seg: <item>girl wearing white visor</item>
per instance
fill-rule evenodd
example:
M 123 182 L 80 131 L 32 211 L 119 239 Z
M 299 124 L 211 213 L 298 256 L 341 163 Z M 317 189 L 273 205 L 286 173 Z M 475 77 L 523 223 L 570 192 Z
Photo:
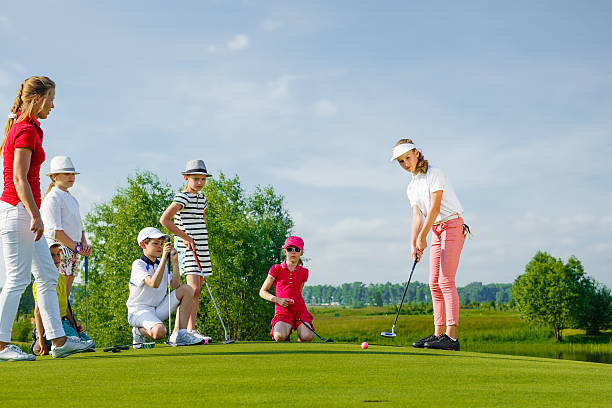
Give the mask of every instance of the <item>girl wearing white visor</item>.
M 396 160 L 402 168 L 412 174 L 412 179 L 408 186 L 407 193 L 412 209 L 412 222 L 411 255 L 413 260 L 420 258 L 427 246 L 427 235 L 431 229 L 432 235 L 430 254 L 430 273 L 429 282 L 433 303 L 435 332 L 428 337 L 413 343 L 414 347 L 435 349 L 460 350 L 458 338 L 459 298 L 455 284 L 455 277 L 466 234 L 470 231 L 461 217 L 463 209 L 453 189 L 440 169 L 430 165 L 421 152 L 410 139 L 401 139 L 395 144 L 391 161 Z

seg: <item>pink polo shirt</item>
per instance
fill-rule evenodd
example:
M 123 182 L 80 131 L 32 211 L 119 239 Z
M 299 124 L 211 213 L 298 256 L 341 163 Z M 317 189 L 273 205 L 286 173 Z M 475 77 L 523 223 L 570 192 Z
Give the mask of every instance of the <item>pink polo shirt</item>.
M 288 307 L 293 312 L 306 310 L 305 302 L 302 296 L 302 285 L 308 280 L 309 270 L 298 265 L 293 272 L 288 269 L 285 260 L 280 264 L 272 265 L 268 275 L 275 279 L 273 284 L 275 293 L 275 296 L 283 298 L 291 298 L 295 302 Z M 285 309 L 276 303 L 275 308 L 275 313 L 283 312 Z

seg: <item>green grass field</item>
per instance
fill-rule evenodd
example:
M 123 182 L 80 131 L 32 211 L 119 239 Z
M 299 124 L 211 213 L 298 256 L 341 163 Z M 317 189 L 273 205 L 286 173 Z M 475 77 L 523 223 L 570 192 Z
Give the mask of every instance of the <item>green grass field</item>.
M 462 351 L 470 351 L 555 358 L 561 358 L 612 363 L 612 331 L 608 331 L 599 336 L 585 336 L 583 330 L 564 330 L 564 342 L 556 343 L 551 329 L 538 325 L 533 325 L 522 319 L 518 313 L 506 311 L 470 310 L 461 309 L 459 335 Z M 396 329 L 397 337 L 393 339 L 385 339 L 379 335 L 381 331 L 390 331 L 396 314 L 386 314 L 388 308 L 377 308 L 351 309 L 318 307 L 313 309 L 314 321 L 316 328 L 320 335 L 344 342 L 358 342 L 365 341 L 398 346 L 410 346 L 414 341 L 427 336 L 433 332 L 432 316 L 427 315 L 400 315 Z
M 0 365 L 3 380 L 0 389 L 1 407 L 59 406 L 64 407 L 174 407 L 185 406 L 228 407 L 255 406 L 332 407 L 381 406 L 421 407 L 430 406 L 475 407 L 612 407 L 612 366 L 592 363 L 464 352 L 443 352 L 373 344 L 365 351 L 356 344 L 326 343 L 315 342 L 310 344 L 260 342 L 173 348 L 162 345 L 150 350 L 132 350 L 114 354 L 101 352 L 80 354 L 59 360 L 44 357 L 35 362 L 4 363 Z

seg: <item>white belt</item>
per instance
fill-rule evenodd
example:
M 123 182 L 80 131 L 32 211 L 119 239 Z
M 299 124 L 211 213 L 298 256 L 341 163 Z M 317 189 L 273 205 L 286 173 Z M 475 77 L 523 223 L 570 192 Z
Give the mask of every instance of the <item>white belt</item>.
M 443 223 L 447 222 L 454 219 L 460 218 L 460 215 L 456 213 L 455 213 L 439 221 L 434 223 L 433 225 L 436 226 Z

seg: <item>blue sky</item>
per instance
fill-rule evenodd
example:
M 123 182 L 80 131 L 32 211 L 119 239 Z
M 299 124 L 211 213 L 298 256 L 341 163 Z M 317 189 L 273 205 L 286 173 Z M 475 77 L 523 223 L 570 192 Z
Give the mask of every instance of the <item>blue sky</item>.
M 405 189 L 411 176 L 387 160 L 397 138 L 412 137 L 432 164 L 443 169 L 455 188 L 475 237 L 466 243 L 457 277 L 459 286 L 474 281 L 511 283 L 538 249 L 564 259 L 575 254 L 594 278 L 612 287 L 612 198 L 610 181 L 612 148 L 612 55 L 610 51 L 612 6 L 606 1 L 424 2 L 315 1 L 311 2 L 255 1 L 109 2 L 42 1 L 28 9 L 14 1 L 0 9 L 0 105 L 9 113 L 20 82 L 28 76 L 45 73 L 57 82 L 55 110 L 43 124 L 47 156 L 70 155 L 81 173 L 73 190 L 85 214 L 95 202 L 109 199 L 136 169 L 149 169 L 177 187 L 181 181 L 180 173 L 188 159 L 202 158 L 213 173 L 238 174 L 246 187 L 272 184 L 282 196 L 295 222 L 295 233 L 305 238 L 312 283 L 406 281 L 409 270 L 410 211 Z M 416 268 L 415 280 L 427 281 L 427 263 Z

